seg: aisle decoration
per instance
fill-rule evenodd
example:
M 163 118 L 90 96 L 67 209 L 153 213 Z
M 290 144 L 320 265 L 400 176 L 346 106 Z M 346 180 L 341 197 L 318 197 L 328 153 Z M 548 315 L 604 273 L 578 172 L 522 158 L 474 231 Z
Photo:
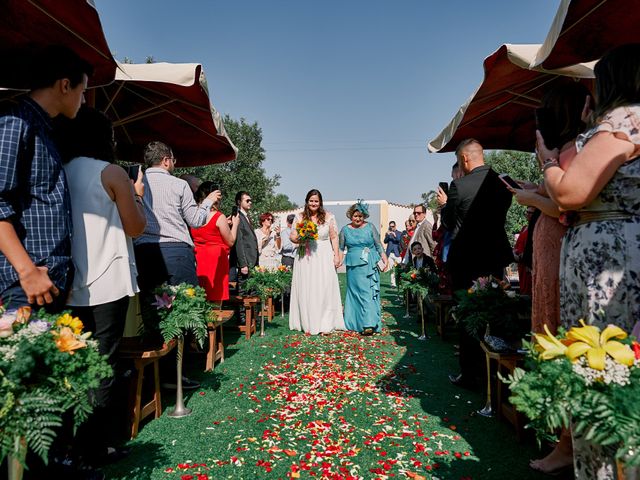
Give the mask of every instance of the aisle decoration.
M 192 333 L 199 346 L 203 347 L 207 334 L 207 326 L 209 322 L 215 321 L 216 315 L 210 304 L 206 299 L 206 294 L 204 288 L 186 283 L 182 283 L 176 286 L 164 285 L 155 290 L 155 301 L 152 305 L 156 307 L 161 320 L 159 326 L 162 335 L 166 343 L 176 339 L 178 343 L 177 366 L 177 380 L 176 407 L 168 415 L 174 417 L 183 417 L 191 414 L 191 410 L 184 406 L 182 383 L 182 370 L 184 346 L 184 338 L 187 333 Z
M 0 462 L 9 455 L 9 468 L 19 470 L 24 461 L 27 450 L 31 450 L 46 462 L 48 451 L 56 435 L 55 429 L 61 426 L 63 414 L 68 411 L 72 414 L 75 427 L 87 419 L 92 410 L 90 391 L 98 387 L 102 379 L 110 377 L 113 373 L 104 356 L 99 354 L 97 341 L 90 338 L 91 332 L 83 333 L 83 322 L 67 313 L 52 315 L 41 311 L 32 314 L 31 308 L 23 307 L 14 311 L 6 311 L 0 303 Z M 14 471 L 14 478 L 20 478 L 21 474 Z
M 526 317 L 530 310 L 530 298 L 523 296 L 518 296 L 515 291 L 510 289 L 509 282 L 499 280 L 492 276 L 478 278 L 466 292 L 462 290 L 455 292 L 457 304 L 453 312 L 456 319 L 463 324 L 469 334 L 478 340 L 482 340 L 488 328 L 492 335 L 509 340 L 521 339 L 524 335 L 530 331 L 530 318 Z
M 424 309 L 423 302 L 428 296 L 437 292 L 437 288 L 439 281 L 439 277 L 430 268 L 409 268 L 400 271 L 398 282 L 398 288 L 405 294 L 406 312 L 405 318 L 408 318 L 409 296 L 414 295 L 418 300 L 418 306 L 421 317 L 422 333 L 419 339 L 426 340 L 426 330 L 424 316 Z
M 561 330 L 557 336 L 552 336 L 545 325 L 546 335 L 536 333 L 534 342 L 528 344 L 528 360 L 527 370 L 518 368 L 505 380 L 513 394 L 511 400 L 515 407 L 531 419 L 531 425 L 540 435 L 563 427 L 567 428 L 571 425 L 575 433 L 584 435 L 585 439 L 597 445 L 613 446 L 617 449 L 616 457 L 628 466 L 640 466 L 640 409 L 637 402 L 640 397 L 640 344 L 635 340 L 630 339 L 625 331 L 613 325 L 609 325 L 602 331 L 595 326 L 587 325 L 581 320 L 581 327 L 573 327 L 568 331 Z
M 275 269 L 268 269 L 257 265 L 250 273 L 250 275 L 245 285 L 245 290 L 254 292 L 260 297 L 262 305 L 261 312 L 263 312 L 269 298 L 274 298 L 279 295 L 281 296 L 281 301 L 284 301 L 282 297 L 286 289 L 291 285 L 292 277 L 292 271 L 287 267 L 282 265 Z M 261 336 L 264 336 L 264 316 L 262 313 L 261 318 Z
M 318 238 L 318 227 L 312 220 L 303 220 L 296 225 L 296 229 L 298 236 L 298 254 L 301 259 L 306 255 L 310 255 L 311 247 L 314 245 Z

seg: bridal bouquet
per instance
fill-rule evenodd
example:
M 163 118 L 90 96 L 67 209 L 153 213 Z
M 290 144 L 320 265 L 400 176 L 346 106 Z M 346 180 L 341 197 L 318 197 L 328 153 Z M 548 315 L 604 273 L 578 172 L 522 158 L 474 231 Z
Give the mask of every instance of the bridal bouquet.
M 0 302 L 0 463 L 8 455 L 24 460 L 24 454 L 29 448 L 46 462 L 48 451 L 56 435 L 55 429 L 63 424 L 62 417 L 68 410 L 72 415 L 76 426 L 84 421 L 93 410 L 90 392 L 100 385 L 101 380 L 112 375 L 112 369 L 98 350 L 98 343 L 90 338 L 91 332 L 83 333 L 83 322 L 67 313 L 53 315 L 40 311 L 32 315 L 31 307 L 23 307 L 14 311 L 5 311 Z
M 637 402 L 640 397 L 640 344 L 635 340 L 630 339 L 625 331 L 611 324 L 601 331 L 597 326 L 587 325 L 581 320 L 581 327 L 572 327 L 568 332 L 562 331 L 556 336 L 551 335 L 545 325 L 546 334 L 535 334 L 535 342 L 528 344 L 528 370 L 518 368 L 505 380 L 513 394 L 511 401 L 516 408 L 524 413 L 532 420 L 531 424 L 540 434 L 571 425 L 576 433 L 584 435 L 587 440 L 603 446 L 611 445 L 617 448 L 616 456 L 629 466 L 640 466 L 640 409 Z
M 296 225 L 296 229 L 298 234 L 298 254 L 300 258 L 310 254 L 311 245 L 318 239 L 318 228 L 316 224 L 310 220 L 303 220 Z
M 510 339 L 520 339 L 530 331 L 530 318 L 527 318 L 527 314 L 530 310 L 530 304 L 528 298 L 517 296 L 514 290 L 510 290 L 510 283 L 491 277 L 479 277 L 466 292 L 462 290 L 455 293 L 458 302 L 454 312 L 455 318 L 463 324 L 470 335 L 478 339 L 482 338 L 488 325 L 492 335 Z

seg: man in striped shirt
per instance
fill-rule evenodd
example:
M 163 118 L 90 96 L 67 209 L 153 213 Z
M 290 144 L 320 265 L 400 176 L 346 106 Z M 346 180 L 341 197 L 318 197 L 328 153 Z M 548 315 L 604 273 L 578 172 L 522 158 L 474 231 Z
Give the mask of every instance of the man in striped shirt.
M 0 298 L 7 309 L 30 305 L 48 305 L 56 309 L 62 308 L 70 281 L 69 269 L 71 265 L 70 250 L 71 221 L 69 195 L 60 157 L 51 135 L 53 118 L 59 115 L 74 119 L 84 99 L 84 93 L 92 67 L 71 50 L 65 47 L 54 46 L 46 49 L 37 58 L 34 75 L 30 78 L 33 88 L 10 112 L 0 117 Z

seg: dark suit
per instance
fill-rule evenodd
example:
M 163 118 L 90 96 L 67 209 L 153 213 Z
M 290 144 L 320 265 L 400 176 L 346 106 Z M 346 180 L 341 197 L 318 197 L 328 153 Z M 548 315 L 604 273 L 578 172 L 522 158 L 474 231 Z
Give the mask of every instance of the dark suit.
M 513 259 L 511 247 L 504 228 L 507 211 L 511 205 L 512 195 L 500 180 L 497 173 L 485 165 L 476 168 L 463 177 L 452 182 L 449 190 L 447 203 L 442 210 L 442 222 L 452 235 L 452 241 L 448 256 L 447 263 L 451 273 L 454 290 L 469 288 L 474 280 L 481 276 L 493 275 L 502 279 L 504 269 Z
M 230 253 L 230 265 L 234 263 L 237 268 L 237 290 L 239 295 L 245 294 L 244 284 L 248 278 L 249 274 L 242 274 L 241 269 L 246 267 L 250 270 L 254 268 L 258 263 L 258 259 L 259 255 L 258 251 L 257 238 L 254 230 L 249 222 L 248 218 L 241 211 L 239 214 L 240 221 L 238 227 L 236 241 Z M 243 308 L 239 308 L 238 312 L 238 316 L 240 323 L 244 323 L 244 317 L 245 313 Z
M 507 211 L 511 205 L 512 195 L 500 180 L 497 173 L 488 166 L 484 165 L 474 169 L 463 177 L 452 182 L 449 190 L 447 202 L 442 211 L 442 222 L 452 235 L 452 240 L 447 260 L 447 266 L 451 274 L 453 290 L 468 289 L 477 277 L 492 275 L 502 279 L 504 269 L 513 259 L 512 251 L 504 228 Z M 468 383 L 484 378 L 482 352 L 478 340 L 468 335 L 464 326 L 460 325 L 460 365 L 463 381 Z

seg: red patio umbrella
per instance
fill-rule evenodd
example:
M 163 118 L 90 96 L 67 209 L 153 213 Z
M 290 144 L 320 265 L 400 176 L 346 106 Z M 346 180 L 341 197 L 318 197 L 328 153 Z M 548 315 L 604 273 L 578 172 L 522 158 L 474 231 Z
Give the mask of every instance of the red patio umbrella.
M 185 64 L 156 63 L 152 64 L 120 64 L 114 83 L 95 89 L 95 107 L 105 112 L 114 123 L 119 159 L 132 162 L 142 162 L 143 147 L 150 141 L 159 140 L 170 146 L 178 160 L 178 166 L 198 166 L 229 161 L 236 159 L 237 149 L 227 135 L 220 115 L 210 103 L 209 92 L 201 64 Z
M 445 152 L 454 151 L 457 145 L 466 138 L 475 138 L 487 149 L 505 149 L 532 152 L 535 146 L 535 108 L 539 106 L 542 97 L 556 82 L 566 82 L 571 77 L 582 79 L 590 84 L 593 73 L 589 65 L 579 65 L 551 71 L 542 68 L 528 69 L 540 45 L 513 45 L 505 44 L 484 60 L 484 80 L 478 89 L 458 111 L 449 124 L 443 129 L 439 135 L 428 143 L 429 152 Z
M 19 89 L 28 87 L 25 69 L 29 57 L 37 49 L 47 45 L 58 44 L 70 47 L 83 58 L 94 66 L 94 74 L 89 82 L 89 86 L 105 85 L 114 80 L 116 63 L 111 54 L 103 32 L 98 13 L 92 0 L 1 0 L 0 5 L 0 59 L 2 66 L 0 73 L 0 87 Z
M 596 60 L 609 50 L 623 44 L 640 42 L 640 0 L 562 0 L 548 34 L 540 50 L 532 63 L 533 67 L 540 66 L 550 69 Z

